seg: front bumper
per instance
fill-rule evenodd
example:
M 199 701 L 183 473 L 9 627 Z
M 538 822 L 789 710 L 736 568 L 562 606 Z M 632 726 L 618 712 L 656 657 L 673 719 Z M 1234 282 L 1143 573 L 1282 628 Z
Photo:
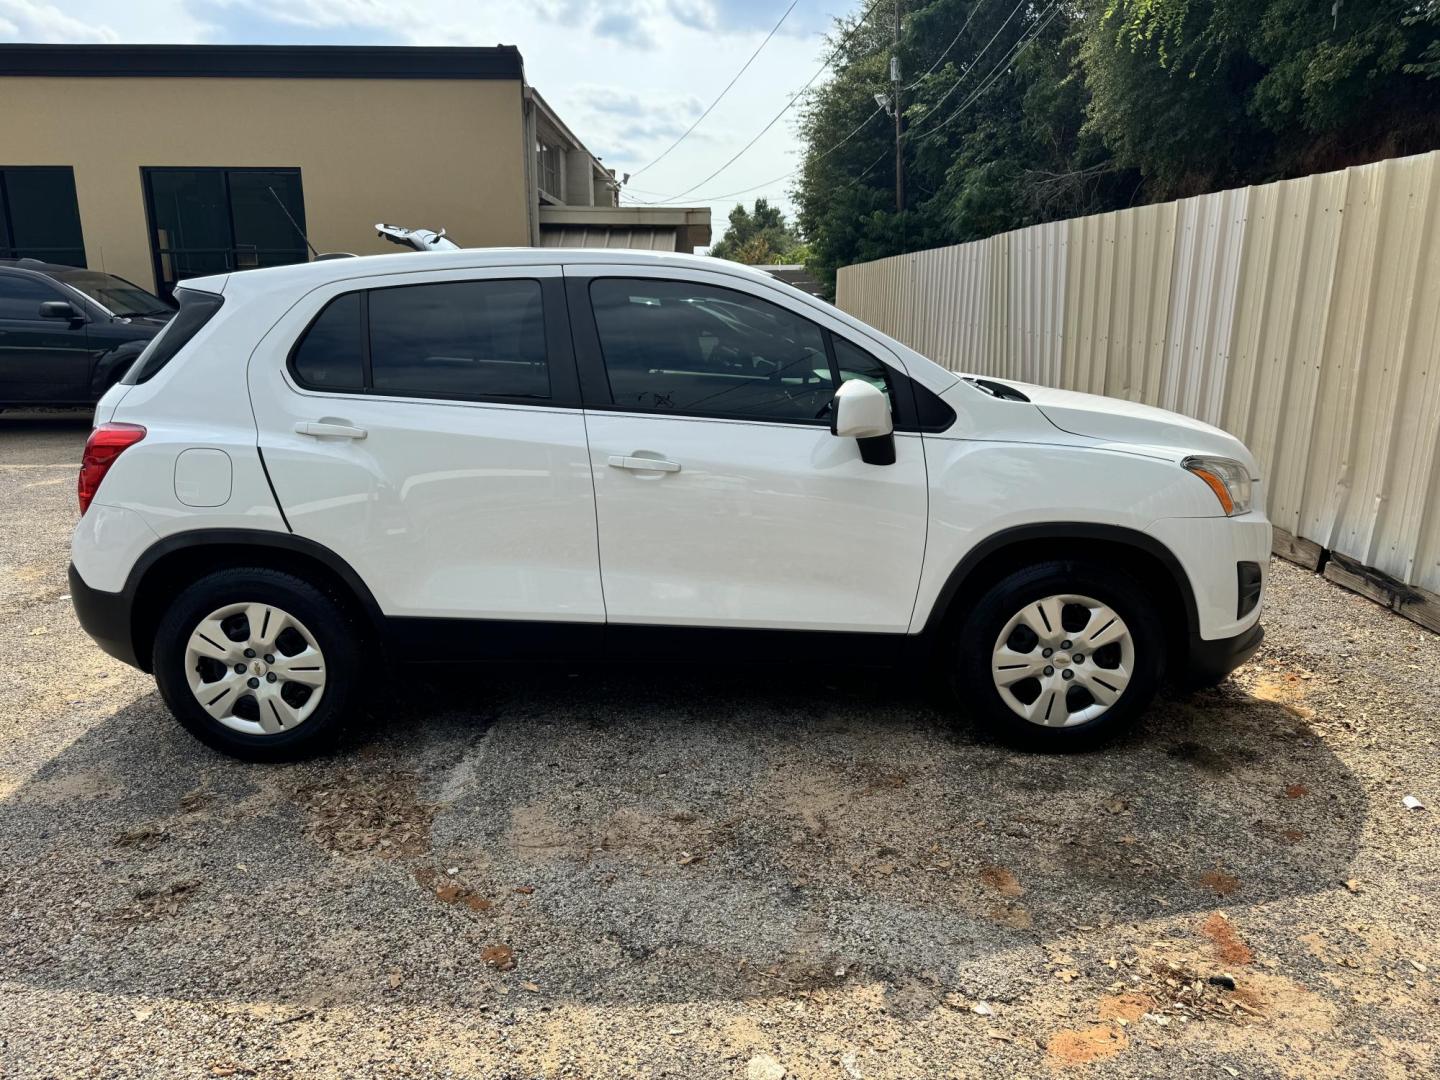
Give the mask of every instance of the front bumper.
M 1234 637 L 1209 641 L 1192 634 L 1190 638 L 1186 682 L 1194 686 L 1213 686 L 1225 678 L 1228 674 L 1247 660 L 1259 649 L 1264 637 L 1263 627 L 1257 623 Z
M 137 658 L 132 633 L 132 599 L 127 593 L 112 593 L 92 588 L 86 584 L 72 562 L 68 571 L 70 594 L 77 617 L 82 627 L 106 653 L 134 667 L 142 667 Z

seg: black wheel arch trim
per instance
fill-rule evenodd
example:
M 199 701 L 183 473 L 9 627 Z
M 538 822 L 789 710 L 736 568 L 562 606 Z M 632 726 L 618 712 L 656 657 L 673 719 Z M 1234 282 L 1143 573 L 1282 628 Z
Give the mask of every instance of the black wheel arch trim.
M 1131 547 L 1155 558 L 1167 569 L 1184 602 L 1187 636 L 1193 640 L 1199 636 L 1198 609 L 1190 580 L 1179 560 L 1164 544 L 1145 533 L 1127 527 L 1087 522 L 1061 522 L 1015 526 L 989 535 L 971 548 L 952 571 L 935 599 L 924 629 L 927 636 L 939 629 L 971 574 L 983 561 L 1009 547 L 1029 542 L 1074 540 L 1113 543 Z
M 353 595 L 362 608 L 366 617 L 377 631 L 383 629 L 385 617 L 372 593 L 358 573 L 341 557 L 324 545 L 293 533 L 259 529 L 220 528 L 190 531 L 163 538 L 145 550 L 132 567 L 122 591 L 119 596 L 133 635 L 135 607 L 141 585 L 148 573 L 163 559 L 180 551 L 207 547 L 246 546 L 278 550 L 312 559 L 334 574 Z M 144 656 L 145 652 L 132 639 L 130 651 L 132 657 Z M 146 666 L 126 657 L 120 658 L 148 670 Z

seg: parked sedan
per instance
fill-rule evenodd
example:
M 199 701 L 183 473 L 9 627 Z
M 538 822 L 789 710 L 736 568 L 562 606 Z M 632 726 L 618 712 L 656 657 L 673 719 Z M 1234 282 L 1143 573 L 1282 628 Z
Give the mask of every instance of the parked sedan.
M 0 261 L 0 408 L 22 406 L 91 406 L 116 381 L 175 312 L 158 297 L 124 279 L 97 271 L 23 259 Z

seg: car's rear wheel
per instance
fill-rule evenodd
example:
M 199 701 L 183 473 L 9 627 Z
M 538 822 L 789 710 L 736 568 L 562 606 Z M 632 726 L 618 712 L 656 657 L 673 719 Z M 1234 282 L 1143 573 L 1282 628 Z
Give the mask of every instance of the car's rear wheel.
M 306 756 L 330 746 L 338 736 L 353 706 L 361 664 L 361 634 L 342 600 L 293 575 L 265 568 L 234 568 L 206 576 L 183 591 L 160 622 L 155 638 L 153 662 L 156 678 L 166 703 L 182 725 L 213 748 L 249 760 L 283 760 Z
M 1165 621 L 1144 589 L 1121 570 L 1090 562 L 1053 561 L 1017 570 L 999 580 L 965 613 L 944 654 L 958 702 L 1009 741 L 1038 749 L 1077 749 L 1106 740 L 1132 724 L 1152 700 L 1163 671 L 1166 649 Z

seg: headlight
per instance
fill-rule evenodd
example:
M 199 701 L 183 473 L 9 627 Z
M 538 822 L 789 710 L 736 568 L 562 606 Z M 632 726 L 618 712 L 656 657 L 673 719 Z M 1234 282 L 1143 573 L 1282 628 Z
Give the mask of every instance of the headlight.
M 1226 515 L 1231 516 L 1247 513 L 1252 509 L 1252 482 L 1247 468 L 1239 462 L 1224 458 L 1200 456 L 1190 456 L 1181 461 L 1182 467 L 1194 474 L 1207 484 L 1218 499 Z

